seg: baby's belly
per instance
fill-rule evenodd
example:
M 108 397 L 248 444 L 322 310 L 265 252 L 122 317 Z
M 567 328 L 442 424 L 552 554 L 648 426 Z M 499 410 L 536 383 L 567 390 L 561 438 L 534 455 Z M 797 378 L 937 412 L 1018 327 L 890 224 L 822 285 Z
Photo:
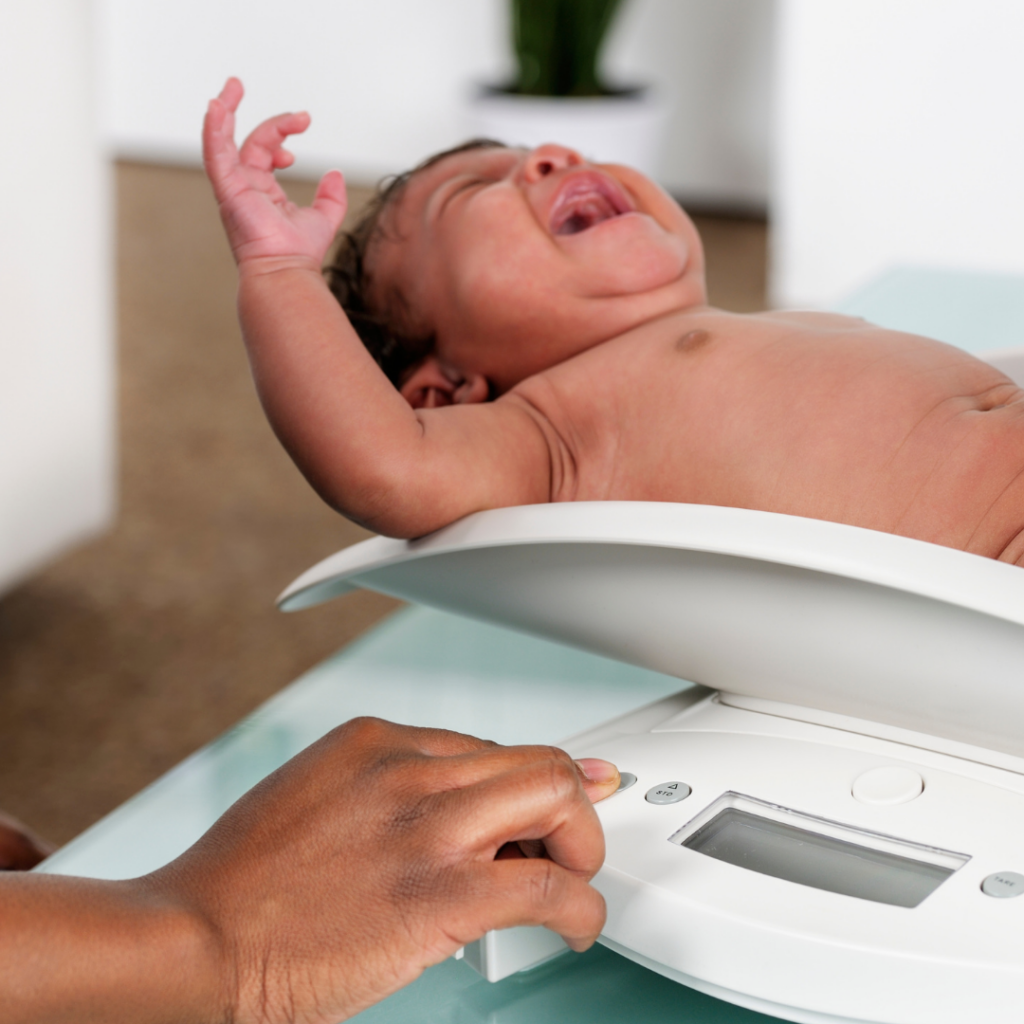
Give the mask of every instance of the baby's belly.
M 1019 549 L 1024 523 L 1024 393 L 1017 390 L 1004 396 L 1004 403 L 987 410 L 965 411 L 937 429 L 934 437 L 922 436 L 920 446 L 938 453 L 932 473 L 921 474 L 893 531 L 989 557 L 1016 561 L 1023 551 Z
M 695 424 L 688 422 L 678 444 L 664 447 L 657 468 L 639 459 L 631 468 L 617 472 L 603 497 L 686 502 L 744 507 L 845 523 L 928 541 L 991 557 L 1016 561 L 1024 549 L 1024 391 L 1005 389 L 996 408 L 974 397 L 949 398 L 907 419 L 840 414 L 803 423 L 798 416 L 762 417 L 758 424 L 716 429 L 707 420 L 702 439 Z

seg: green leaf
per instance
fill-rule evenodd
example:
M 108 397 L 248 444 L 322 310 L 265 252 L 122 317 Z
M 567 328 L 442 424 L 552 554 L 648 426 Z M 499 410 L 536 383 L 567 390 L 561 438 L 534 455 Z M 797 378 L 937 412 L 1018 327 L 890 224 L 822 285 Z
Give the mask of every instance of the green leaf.
M 600 78 L 599 59 L 609 28 L 622 0 L 512 0 L 513 43 L 518 64 L 518 79 L 513 91 L 527 95 L 554 96 L 598 96 L 610 93 Z

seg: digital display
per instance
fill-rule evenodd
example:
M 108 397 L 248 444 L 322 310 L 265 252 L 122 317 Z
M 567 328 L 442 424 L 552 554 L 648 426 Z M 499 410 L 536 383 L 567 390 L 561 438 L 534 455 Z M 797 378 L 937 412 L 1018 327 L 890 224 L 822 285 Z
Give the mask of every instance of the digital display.
M 955 868 L 920 860 L 819 833 L 734 807 L 726 807 L 681 843 L 685 847 L 713 858 L 766 875 L 827 891 L 896 906 L 911 908 L 919 904 L 954 872 Z

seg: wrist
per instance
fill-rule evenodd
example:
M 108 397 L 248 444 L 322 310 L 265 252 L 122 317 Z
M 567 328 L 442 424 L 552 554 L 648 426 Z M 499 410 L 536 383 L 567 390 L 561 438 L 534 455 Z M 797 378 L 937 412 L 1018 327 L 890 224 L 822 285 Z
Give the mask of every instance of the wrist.
M 238 273 L 241 280 L 252 279 L 284 272 L 304 272 L 313 274 L 318 278 L 322 277 L 322 265 L 310 257 L 300 254 L 289 254 L 287 255 L 268 255 L 244 258 L 238 261 Z
M 259 891 L 250 899 L 239 900 L 230 882 L 224 887 L 224 872 L 213 870 L 197 874 L 187 855 L 138 882 L 151 885 L 162 903 L 174 909 L 180 963 L 188 965 L 178 972 L 190 986 L 187 1003 L 183 997 L 175 1003 L 189 1012 L 174 1017 L 175 1024 L 272 1024 L 279 1021 L 311 1020 L 308 1014 L 296 1013 L 297 1006 L 316 1006 L 316 992 L 305 990 L 302 981 L 290 976 L 288 943 L 279 949 L 274 939 L 280 936 L 270 928 L 271 940 L 259 923 L 266 913 L 265 902 L 275 903 L 274 897 Z M 226 874 L 237 877 L 247 873 L 243 863 Z
M 162 973 L 173 990 L 165 993 L 165 1006 L 175 1008 L 171 1015 L 176 1022 L 187 1021 L 199 1024 L 220 1024 L 234 1020 L 237 1000 L 237 973 L 228 943 L 214 920 L 163 871 L 125 882 L 129 897 L 139 906 L 144 923 L 139 940 L 158 952 L 160 963 L 154 967 Z

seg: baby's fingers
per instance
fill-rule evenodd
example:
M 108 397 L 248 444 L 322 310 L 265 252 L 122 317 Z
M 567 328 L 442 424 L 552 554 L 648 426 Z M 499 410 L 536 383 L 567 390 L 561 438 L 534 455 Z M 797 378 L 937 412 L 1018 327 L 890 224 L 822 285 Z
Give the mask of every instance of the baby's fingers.
M 340 171 L 333 170 L 326 173 L 320 181 L 313 201 L 312 207 L 324 216 L 335 232 L 340 228 L 347 209 L 347 193 L 343 177 Z
M 226 82 L 222 90 L 217 99 L 226 109 L 232 113 L 236 112 L 244 94 L 244 89 L 239 79 L 235 77 L 230 77 Z
M 209 103 L 203 126 L 203 156 L 204 166 L 219 198 L 224 186 L 240 161 L 234 139 L 235 112 L 242 97 L 242 85 L 237 79 L 229 79 L 220 95 Z
M 240 150 L 240 159 L 243 165 L 266 171 L 289 166 L 293 159 L 292 155 L 283 149 L 283 144 L 287 136 L 304 132 L 309 127 L 310 117 L 306 112 L 281 114 L 263 122 L 247 137 Z

